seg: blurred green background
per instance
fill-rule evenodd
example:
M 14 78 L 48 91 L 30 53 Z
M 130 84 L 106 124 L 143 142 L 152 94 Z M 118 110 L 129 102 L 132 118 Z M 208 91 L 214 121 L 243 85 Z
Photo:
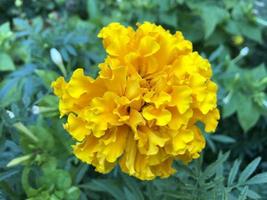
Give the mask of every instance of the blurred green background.
M 183 200 L 258 199 L 267 199 L 267 70 L 267 0 L 261 0 L 150 0 L 0 0 L 0 174 L 0 199 L 60 200 L 97 199 L 138 200 L 159 200 L 179 199 Z M 186 38 L 193 42 L 194 49 L 210 60 L 213 68 L 213 80 L 219 84 L 218 102 L 221 113 L 221 119 L 216 133 L 211 135 L 205 134 L 207 145 L 201 157 L 187 166 L 176 162 L 177 174 L 167 179 L 141 182 L 120 172 L 119 167 L 106 175 L 96 173 L 92 167 L 82 163 L 72 155 L 71 148 L 73 141 L 62 127 L 63 119 L 59 119 L 57 108 L 57 99 L 52 93 L 50 83 L 62 74 L 60 69 L 51 59 L 50 50 L 55 47 L 62 55 L 68 78 L 76 67 L 83 67 L 89 76 L 97 76 L 97 65 L 105 56 L 101 42 L 97 37 L 97 32 L 111 21 L 133 26 L 138 22 L 150 21 L 161 25 L 172 32 L 179 30 L 183 32 Z

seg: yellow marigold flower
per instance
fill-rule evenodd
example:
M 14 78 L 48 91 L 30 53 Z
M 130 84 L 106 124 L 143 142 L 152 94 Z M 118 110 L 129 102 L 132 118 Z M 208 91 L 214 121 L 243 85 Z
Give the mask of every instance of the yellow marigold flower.
M 176 171 L 172 167 L 173 160 L 177 159 L 187 163 L 197 158 L 205 146 L 205 140 L 196 124 L 200 120 L 205 126 L 205 131 L 214 133 L 220 116 L 217 107 L 217 99 L 216 95 L 217 87 L 211 80 L 212 71 L 209 62 L 197 53 L 192 51 L 191 41 L 185 40 L 181 32 L 177 32 L 173 35 L 160 26 L 146 22 L 138 25 L 138 29 L 134 30 L 130 27 L 125 27 L 118 23 L 112 23 L 102 29 L 97 37 L 103 38 L 103 43 L 108 55 L 104 62 L 99 65 L 99 74 L 96 79 L 86 76 L 81 68 L 75 70 L 68 83 L 61 77 L 51 84 L 55 93 L 59 98 L 59 108 L 61 116 L 67 115 L 68 119 L 64 127 L 77 142 L 73 147 L 75 155 L 81 160 L 92 165 L 101 173 L 107 173 L 113 169 L 116 164 L 120 165 L 122 171 L 143 180 L 150 180 L 156 177 L 167 177 Z

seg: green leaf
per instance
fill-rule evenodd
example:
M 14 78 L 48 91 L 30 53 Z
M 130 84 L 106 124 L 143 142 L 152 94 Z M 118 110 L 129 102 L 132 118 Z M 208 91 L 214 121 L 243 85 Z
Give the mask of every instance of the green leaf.
M 212 135 L 212 137 L 211 138 L 216 141 L 219 142 L 227 144 L 231 143 L 235 143 L 237 141 L 235 139 L 229 136 L 225 135 Z
M 246 184 L 250 185 L 257 184 L 262 184 L 267 183 L 267 172 L 263 172 L 263 173 L 258 174 L 251 178 L 247 181 L 246 180 Z
M 238 22 L 233 20 L 229 20 L 224 27 L 224 28 L 226 32 L 231 34 L 234 35 L 239 35 L 241 34 L 241 30 L 239 29 Z
M 240 30 L 242 34 L 248 38 L 257 42 L 262 43 L 262 35 L 260 27 L 258 27 L 258 26 L 254 24 L 250 24 L 243 22 L 239 22 L 239 24 L 238 25 Z
M 162 23 L 175 27 L 177 26 L 177 20 L 176 13 L 174 12 L 172 13 L 163 13 L 159 16 L 160 18 L 161 23 Z
M 257 199 L 255 200 L 261 199 L 261 196 L 259 194 L 252 190 L 248 189 L 247 194 L 248 197 L 252 199 Z
M 10 32 L 10 23 L 8 22 L 4 22 L 6 23 L 1 24 L 0 29 L 0 33 L 2 37 L 2 34 L 6 34 L 6 33 Z
M 1 172 L 0 175 L 0 182 L 9 178 L 15 175 L 20 171 L 17 170 L 9 170 L 5 172 Z
M 213 176 L 217 171 L 222 164 L 223 163 L 226 161 L 229 156 L 229 152 L 226 153 L 222 155 L 219 155 L 216 161 L 211 164 L 207 167 L 206 168 L 203 173 L 202 175 L 201 173 L 201 179 L 207 179 Z
M 241 191 L 240 195 L 238 199 L 239 200 L 246 200 L 247 198 L 246 199 L 248 191 L 248 186 L 245 186 Z
M 24 190 L 28 196 L 33 196 L 37 194 L 38 194 L 38 190 L 37 190 L 32 187 L 31 186 L 29 182 L 29 174 L 31 170 L 29 166 L 27 166 L 23 169 L 21 179 L 22 186 Z
M 237 105 L 237 109 L 238 119 L 242 128 L 246 132 L 256 124 L 260 116 L 260 114 L 254 104 L 251 98 L 248 97 L 242 94 L 240 94 L 239 97 L 239 104 Z
M 59 75 L 55 72 L 50 70 L 45 69 L 47 70 L 43 70 L 37 69 L 39 70 L 35 70 L 36 74 L 43 80 L 44 84 L 47 88 L 51 88 L 51 84 L 53 80 L 54 81 Z
M 99 8 L 97 4 L 98 4 L 98 1 L 94 0 L 87 0 L 87 12 L 89 15 L 91 19 L 98 19 L 100 14 L 99 12 Z
M 252 69 L 248 72 L 252 77 L 254 80 L 259 80 L 266 77 L 267 76 L 267 72 L 266 68 L 264 64 L 260 64 L 260 65 Z
M 128 176 L 124 175 L 122 175 L 122 179 L 123 177 L 124 182 L 130 190 L 131 191 L 128 191 L 128 190 L 126 187 L 127 191 L 131 193 L 135 195 L 136 198 L 134 199 L 144 200 L 144 197 L 141 190 L 140 189 L 138 183 L 132 178 Z
M 239 169 L 241 162 L 240 160 L 236 160 L 234 163 L 234 164 L 229 173 L 227 184 L 228 186 L 232 185 L 236 177 L 239 170 Z
M 239 178 L 238 182 L 240 183 L 244 183 L 251 175 L 256 169 L 260 162 L 261 158 L 259 157 L 255 159 L 241 172 L 241 173 L 239 177 Z
M 223 113 L 222 111 L 223 118 L 226 118 L 230 116 L 236 112 L 237 110 L 238 105 L 240 100 L 239 97 L 239 93 L 231 92 L 223 99 L 226 99 L 223 104 Z
M 61 190 L 64 190 L 70 188 L 71 184 L 71 179 L 70 175 L 67 171 L 61 170 L 56 170 L 56 175 L 57 179 L 56 177 L 57 182 L 56 183 L 56 187 Z
M 81 192 L 78 187 L 73 186 L 67 190 L 67 196 L 66 194 L 64 199 L 69 200 L 78 200 L 81 194 Z
M 126 198 L 124 199 L 129 200 L 134 200 L 138 199 L 136 195 L 127 188 L 125 187 L 123 187 L 123 188 L 125 195 Z
M 203 21 L 204 21 L 205 39 L 207 39 L 213 32 L 218 24 L 222 22 L 225 18 L 229 16 L 229 13 L 225 10 L 224 9 L 217 6 L 211 5 L 204 5 L 200 7 L 200 15 Z
M 3 52 L 0 52 L 0 71 L 11 71 L 15 70 L 15 66 L 11 57 L 7 54 Z
M 80 186 L 81 188 L 88 189 L 94 191 L 104 192 L 108 193 L 113 196 L 116 200 L 124 199 L 125 196 L 121 188 L 116 181 L 103 179 L 102 180 L 98 179 L 100 180 L 93 180 L 90 182 Z

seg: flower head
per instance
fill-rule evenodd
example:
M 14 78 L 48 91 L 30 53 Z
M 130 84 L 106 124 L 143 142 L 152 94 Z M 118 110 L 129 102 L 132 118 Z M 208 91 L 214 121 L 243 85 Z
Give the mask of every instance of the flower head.
M 75 155 L 83 161 L 94 166 L 100 173 L 108 173 L 118 163 L 123 171 L 142 180 L 150 180 L 156 177 L 167 177 L 176 171 L 172 167 L 173 160 L 177 159 L 187 163 L 194 159 L 198 158 L 200 153 L 205 146 L 205 141 L 196 123 L 200 121 L 205 125 L 205 131 L 210 132 L 215 131 L 219 117 L 216 94 L 217 88 L 216 84 L 210 80 L 212 73 L 210 64 L 197 53 L 192 51 L 191 41 L 185 40 L 181 32 L 177 32 L 173 35 L 160 26 L 146 22 L 138 25 L 138 29 L 134 30 L 130 27 L 125 27 L 118 23 L 112 23 L 102 29 L 98 35 L 103 41 L 104 47 L 108 55 L 103 63 L 99 64 L 99 74 L 96 79 L 86 76 L 82 68 L 76 69 L 68 83 L 61 76 L 52 85 L 54 92 L 59 98 L 59 109 L 62 117 L 67 114 L 68 118 L 64 127 L 77 142 L 73 147 Z

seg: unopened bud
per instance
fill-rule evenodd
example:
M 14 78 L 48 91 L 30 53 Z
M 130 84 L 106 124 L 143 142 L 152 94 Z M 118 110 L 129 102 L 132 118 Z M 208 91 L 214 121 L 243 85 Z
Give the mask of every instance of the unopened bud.
M 31 154 L 29 155 L 22 156 L 12 159 L 7 165 L 7 167 L 11 167 L 21 164 L 21 163 L 26 161 L 30 159 L 32 155 Z
M 36 115 L 40 113 L 40 108 L 38 106 L 34 105 L 32 108 L 32 112 L 35 116 Z
M 62 57 L 60 53 L 57 49 L 53 48 L 51 49 L 50 50 L 50 56 L 52 60 L 59 68 L 64 76 L 66 76 L 66 70 L 64 66 Z
M 9 110 L 6 110 L 6 112 L 10 118 L 11 119 L 15 118 L 15 116 L 13 112 Z
M 63 65 L 63 61 L 62 57 L 60 53 L 57 49 L 53 48 L 51 49 L 50 50 L 50 55 L 53 62 L 57 65 Z
M 249 51 L 249 48 L 247 47 L 243 47 L 245 48 L 242 48 L 240 52 L 240 56 L 244 57 L 244 56 L 248 55 Z

